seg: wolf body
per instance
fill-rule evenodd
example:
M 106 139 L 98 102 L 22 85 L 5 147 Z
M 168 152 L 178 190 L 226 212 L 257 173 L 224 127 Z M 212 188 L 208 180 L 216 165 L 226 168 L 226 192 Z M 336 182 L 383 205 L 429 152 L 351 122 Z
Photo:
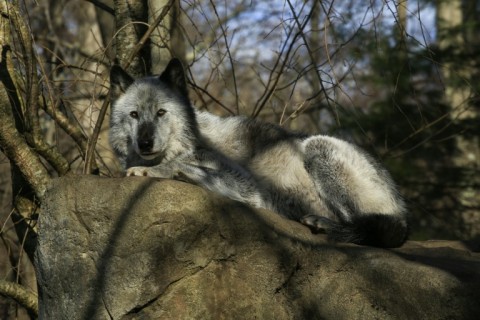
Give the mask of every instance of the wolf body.
M 299 221 L 317 232 L 326 232 L 331 240 L 384 247 L 398 247 L 406 240 L 407 224 L 405 205 L 387 171 L 366 153 L 350 143 L 333 137 L 321 135 L 309 136 L 303 134 L 290 132 L 278 126 L 242 116 L 221 117 L 194 109 L 189 100 L 183 66 L 174 58 L 161 75 L 134 79 L 118 66 L 112 67 L 110 75 L 111 82 L 112 108 L 110 123 L 110 142 L 128 175 L 144 175 L 154 177 L 183 179 L 195 183 L 212 191 L 253 206 L 268 209 L 288 218 Z

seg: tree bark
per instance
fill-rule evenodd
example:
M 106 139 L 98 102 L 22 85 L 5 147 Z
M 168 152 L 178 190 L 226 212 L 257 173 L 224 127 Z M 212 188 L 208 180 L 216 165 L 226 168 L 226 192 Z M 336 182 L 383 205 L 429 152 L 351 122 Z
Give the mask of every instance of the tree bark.
M 126 1 L 118 1 L 114 1 L 116 29 L 115 48 L 116 46 L 116 57 L 122 66 L 128 66 L 127 70 L 134 76 L 140 76 L 148 74 L 159 74 L 171 58 L 174 57 L 184 60 L 185 54 L 185 46 L 180 27 L 180 5 L 178 0 Z M 137 53 L 135 47 L 142 39 L 150 26 L 155 28 Z M 168 14 L 162 18 L 161 23 L 158 24 L 158 17 L 163 14 L 166 6 L 168 10 Z
M 149 24 L 152 25 L 156 18 L 162 11 L 165 6 L 171 6 L 167 15 L 162 22 L 151 35 L 150 40 L 151 38 L 150 46 L 152 66 L 151 71 L 154 74 L 160 74 L 173 56 L 185 62 L 185 43 L 182 32 L 180 27 L 181 23 L 181 19 L 180 4 L 178 0 L 173 1 L 167 0 L 151 0 L 149 3 Z
M 38 315 L 38 299 L 35 295 L 28 291 L 22 286 L 16 283 L 11 282 L 2 280 L 0 280 L 0 295 L 10 298 L 14 299 L 18 303 L 27 309 L 30 315 L 37 317 Z
M 110 61 L 113 61 L 115 57 L 115 53 L 111 41 L 114 36 L 115 26 L 114 19 L 115 21 L 113 7 L 114 9 L 114 4 L 113 0 L 105 0 L 101 2 L 108 8 L 101 8 L 96 5 L 95 10 L 100 31 L 102 37 L 102 41 L 106 51 L 106 55 Z M 112 11 L 109 10 L 112 9 Z
M 141 49 L 130 62 L 130 56 L 133 50 L 148 28 L 148 0 L 139 1 L 133 0 L 114 0 L 115 22 L 116 36 L 115 41 L 116 57 L 122 66 L 130 66 L 126 69 L 134 76 L 143 76 L 150 73 L 151 67 L 151 59 L 148 44 Z
M 452 176 L 458 181 L 451 187 L 454 191 L 457 202 L 452 210 L 454 214 L 458 215 L 464 226 L 463 234 L 458 236 L 470 238 L 480 236 L 480 141 L 478 133 L 478 124 L 480 120 L 480 112 L 474 97 L 475 93 L 471 85 L 477 82 L 478 69 L 473 63 L 473 59 L 461 58 L 469 55 L 468 49 L 474 40 L 471 36 L 472 32 L 470 30 L 476 24 L 468 24 L 465 17 L 469 15 L 461 0 L 453 0 L 449 1 L 439 1 L 437 5 L 437 28 L 439 48 L 445 58 L 442 64 L 442 72 L 445 86 L 444 97 L 446 103 L 450 108 L 450 116 L 453 123 L 458 129 L 458 133 L 454 137 L 454 148 L 451 159 L 451 164 L 453 172 Z

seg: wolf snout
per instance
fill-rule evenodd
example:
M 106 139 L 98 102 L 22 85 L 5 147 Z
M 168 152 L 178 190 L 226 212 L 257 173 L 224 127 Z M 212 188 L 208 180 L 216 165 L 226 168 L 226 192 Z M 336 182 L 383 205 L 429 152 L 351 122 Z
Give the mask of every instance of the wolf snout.
M 139 149 L 142 153 L 147 153 L 151 152 L 154 144 L 153 139 L 139 139 L 137 142 Z
M 137 134 L 137 143 L 138 149 L 140 152 L 140 154 L 147 154 L 151 153 L 154 147 L 155 128 L 153 123 L 148 122 L 140 123 Z
M 136 151 L 140 157 L 146 160 L 152 160 L 157 157 L 161 155 L 160 151 L 156 149 L 155 148 L 154 144 L 154 139 L 152 138 L 139 138 L 137 141 L 137 146 Z

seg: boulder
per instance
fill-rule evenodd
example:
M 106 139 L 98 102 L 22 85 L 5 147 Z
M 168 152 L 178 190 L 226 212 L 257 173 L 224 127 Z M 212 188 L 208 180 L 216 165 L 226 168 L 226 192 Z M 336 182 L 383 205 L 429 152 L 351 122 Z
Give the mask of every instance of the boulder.
M 91 176 L 72 176 L 56 179 L 48 192 L 40 212 L 36 267 L 39 296 L 39 319 L 336 319 L 477 319 L 480 312 L 480 255 L 459 242 L 409 242 L 400 248 L 390 250 L 347 244 L 330 244 L 323 235 L 314 235 L 306 227 L 265 210 L 254 210 L 242 204 L 211 193 L 199 187 L 183 182 L 142 177 L 110 178 Z

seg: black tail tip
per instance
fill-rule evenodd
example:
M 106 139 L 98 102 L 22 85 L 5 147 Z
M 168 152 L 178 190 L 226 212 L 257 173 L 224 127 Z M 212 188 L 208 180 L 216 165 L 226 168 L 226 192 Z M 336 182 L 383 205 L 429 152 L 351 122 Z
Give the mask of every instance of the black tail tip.
M 326 231 L 330 240 L 337 242 L 350 242 L 355 244 L 387 248 L 393 248 L 402 246 L 407 239 L 408 231 L 408 225 L 405 218 L 398 216 L 383 214 L 365 214 L 354 217 L 353 221 L 340 223 Z

